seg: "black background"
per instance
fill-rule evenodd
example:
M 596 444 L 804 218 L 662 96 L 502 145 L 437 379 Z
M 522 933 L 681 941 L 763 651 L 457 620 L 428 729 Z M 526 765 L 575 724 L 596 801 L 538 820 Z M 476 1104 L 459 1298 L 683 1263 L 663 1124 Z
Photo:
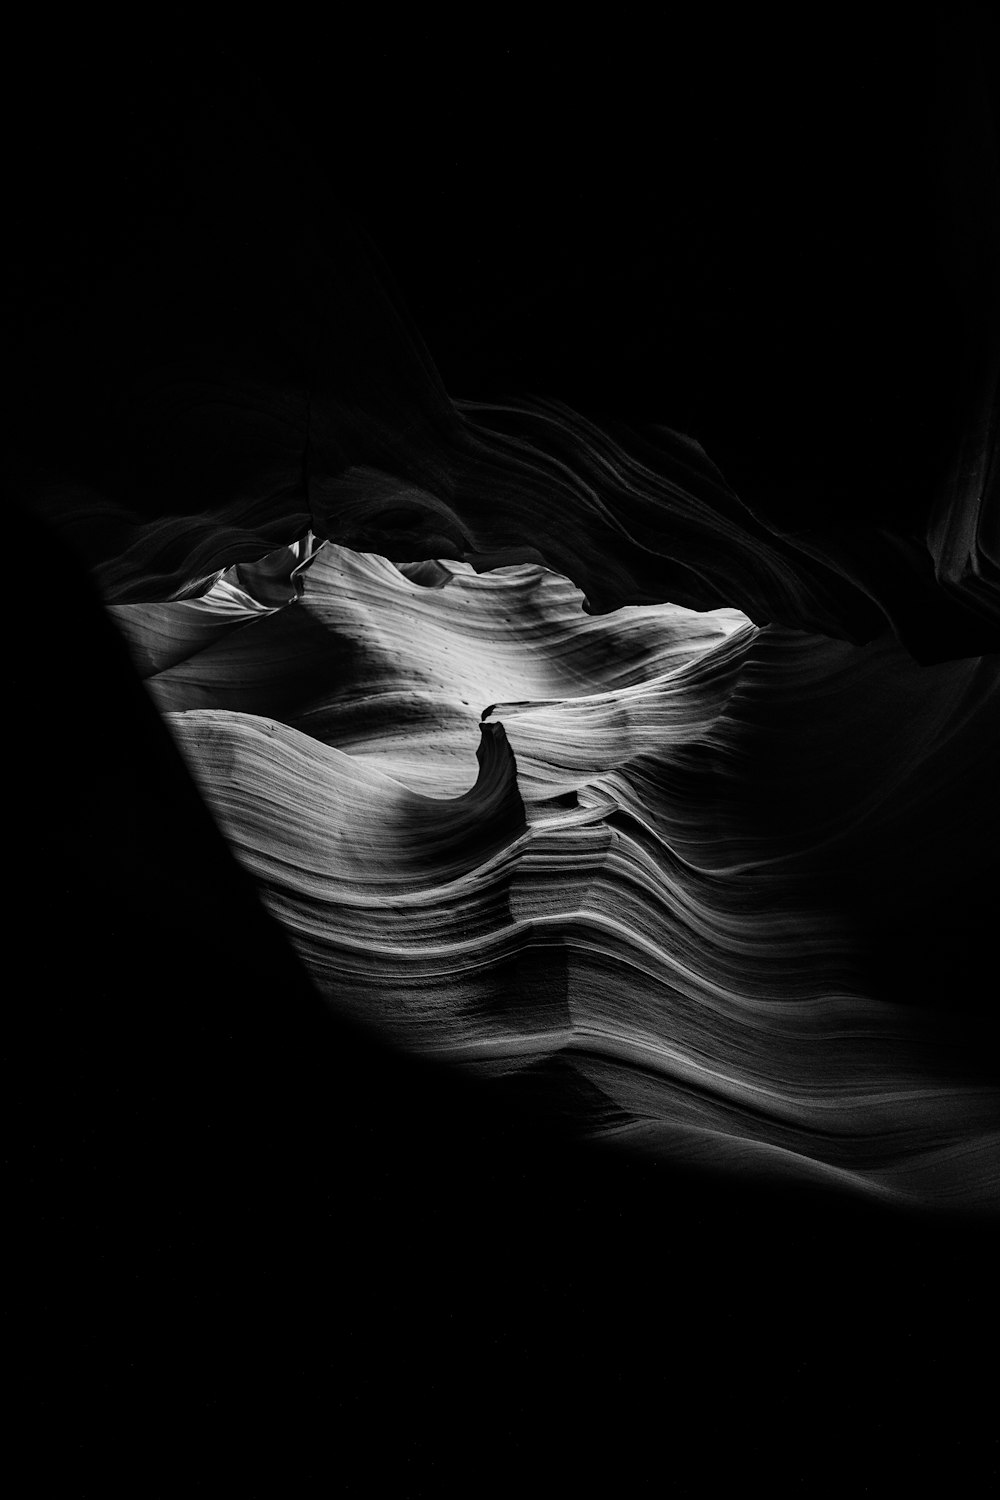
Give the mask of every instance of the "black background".
M 327 1016 L 213 829 L 75 558 L 19 514 L 13 493 L 8 544 L 14 889 L 8 1037 L 16 1272 L 8 1284 L 19 1427 L 41 1490 L 60 1467 L 63 1493 L 305 1493 L 554 1492 L 593 1478 L 616 1493 L 710 1493 L 738 1482 L 776 1492 L 891 1493 L 931 1473 L 955 1492 L 999 1467 L 989 1368 L 996 1327 L 992 1235 L 964 1222 L 911 1219 L 825 1198 L 708 1182 L 571 1146 L 548 1114 L 544 1086 L 516 1101 L 386 1054 Z M 219 42 L 190 34 L 33 38 L 10 56 L 9 189 L 15 204 L 9 366 L 12 445 L 102 474 L 114 433 L 96 436 L 92 386 L 144 348 L 149 282 L 128 276 L 136 236 L 180 213 L 169 182 L 210 172 L 209 132 L 229 113 L 248 182 L 267 125 L 271 165 L 261 166 L 260 234 L 233 232 L 233 277 L 267 297 L 285 225 L 351 214 L 379 248 L 453 395 L 548 392 L 596 416 L 663 422 L 694 433 L 750 502 L 777 516 L 919 521 L 949 460 L 976 365 L 996 217 L 985 25 L 974 12 L 914 32 L 836 11 L 804 25 L 668 12 L 662 27 L 535 28 L 498 16 L 471 29 L 337 21 L 313 36 L 258 22 Z M 180 279 L 163 305 L 209 317 Z M 113 269 L 98 319 L 88 298 Z

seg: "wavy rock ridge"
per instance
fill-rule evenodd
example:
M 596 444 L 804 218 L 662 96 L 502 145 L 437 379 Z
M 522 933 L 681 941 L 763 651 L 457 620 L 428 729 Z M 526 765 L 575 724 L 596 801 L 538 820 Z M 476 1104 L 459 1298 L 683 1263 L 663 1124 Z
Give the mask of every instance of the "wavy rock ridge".
M 959 777 L 972 797 L 988 775 L 986 747 L 998 723 L 997 662 L 979 658 L 920 669 L 890 637 L 864 648 L 753 623 L 734 608 L 701 613 L 666 603 L 589 617 L 574 584 L 533 562 L 477 574 L 470 563 L 401 564 L 308 539 L 259 565 L 225 573 L 201 600 L 114 606 L 113 613 L 225 833 L 329 1001 L 400 1043 L 494 1073 L 544 1069 L 584 1130 L 683 1162 L 816 1180 L 915 1204 L 997 1207 L 1000 1092 L 975 1060 L 975 1024 L 948 1008 L 875 993 L 866 965 L 865 923 L 880 921 L 881 887 L 904 885 L 921 862 L 912 829 L 956 805 L 948 790 Z

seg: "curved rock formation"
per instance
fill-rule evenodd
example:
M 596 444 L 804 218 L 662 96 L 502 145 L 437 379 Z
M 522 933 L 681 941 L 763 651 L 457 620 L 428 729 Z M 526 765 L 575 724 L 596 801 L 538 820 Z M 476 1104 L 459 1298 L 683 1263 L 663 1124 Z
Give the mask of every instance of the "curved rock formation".
M 866 925 L 888 920 L 906 882 L 935 876 L 933 823 L 987 797 L 1000 718 L 998 663 L 985 658 L 919 669 L 890 637 L 866 649 L 751 623 L 735 609 L 700 614 L 669 604 L 588 617 L 569 581 L 529 563 L 479 575 L 466 563 L 403 566 L 327 544 L 306 560 L 284 553 L 298 593 L 277 609 L 246 601 L 238 618 L 228 578 L 201 600 L 113 611 L 221 826 L 330 1003 L 401 1044 L 492 1073 L 537 1068 L 557 1058 L 596 1088 L 580 1127 L 681 1161 L 826 1181 L 918 1203 L 997 1207 L 999 1090 L 977 1058 L 976 1021 L 940 997 L 880 996 L 867 969 Z M 184 659 L 153 658 L 156 635 L 187 643 Z
M 917 489 L 911 461 L 899 493 L 851 502 L 822 488 L 823 449 L 800 480 L 785 458 L 784 418 L 747 386 L 727 415 L 736 430 L 758 422 L 767 454 L 747 498 L 704 444 L 658 423 L 597 419 L 552 396 L 452 398 L 384 265 L 244 79 L 227 95 L 165 76 L 155 97 L 129 84 L 124 137 L 117 107 L 92 122 L 81 218 L 115 224 L 94 253 L 80 240 L 75 263 L 47 220 L 26 226 L 24 281 L 34 313 L 14 320 L 17 429 L 10 470 L 19 497 L 83 557 L 225 831 L 332 1003 L 413 1046 L 501 1069 L 535 1067 L 554 1054 L 597 1086 L 599 1127 L 664 1150 L 836 1177 L 902 1199 L 982 1204 L 997 1195 L 996 1098 L 985 1061 L 989 1015 L 955 950 L 978 921 L 996 823 L 997 508 L 992 340 L 998 303 L 988 220 L 975 231 L 982 322 L 960 375 L 966 436 L 955 446 L 946 430 Z M 853 405 L 838 392 L 861 373 L 856 356 L 827 385 L 826 447 L 851 448 Z M 946 941 L 919 945 L 927 975 L 954 993 L 914 997 L 903 951 L 946 908 Z M 77 203 L 71 141 L 60 190 Z M 142 192 L 120 190 L 141 163 Z M 301 213 L 261 212 L 294 197 Z
M 12 35 L 7 83 L 5 392 L 13 909 L 7 1039 L 13 1258 L 6 1318 L 22 1464 L 40 1493 L 452 1494 L 992 1493 L 996 1417 L 982 1352 L 997 1341 L 1000 1023 L 996 1005 L 1000 735 L 996 353 L 1000 345 L 1000 161 L 987 6 L 895 15 L 742 11 L 566 19 L 357 15 L 313 30 L 245 9 L 214 48 L 201 29 L 45 18 L 36 44 Z

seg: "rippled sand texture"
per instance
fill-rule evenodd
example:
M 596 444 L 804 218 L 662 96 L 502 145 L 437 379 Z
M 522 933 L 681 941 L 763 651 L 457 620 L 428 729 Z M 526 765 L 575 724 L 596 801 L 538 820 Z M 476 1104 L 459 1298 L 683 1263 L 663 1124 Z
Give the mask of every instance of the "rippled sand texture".
M 913 1203 L 997 1207 L 1000 1097 L 977 1064 L 975 1025 L 944 997 L 883 994 L 869 975 L 867 934 L 912 882 L 937 878 L 920 832 L 944 818 L 972 819 L 989 800 L 1000 705 L 995 657 L 919 667 L 891 636 L 864 647 L 751 621 L 736 608 L 699 612 L 668 603 L 589 616 L 573 583 L 533 562 L 477 573 L 468 562 L 394 563 L 309 537 L 258 565 L 229 570 L 203 599 L 112 607 L 137 663 L 228 839 L 330 1003 L 400 1044 L 494 1073 L 541 1069 L 584 1131 L 691 1164 L 825 1181 Z

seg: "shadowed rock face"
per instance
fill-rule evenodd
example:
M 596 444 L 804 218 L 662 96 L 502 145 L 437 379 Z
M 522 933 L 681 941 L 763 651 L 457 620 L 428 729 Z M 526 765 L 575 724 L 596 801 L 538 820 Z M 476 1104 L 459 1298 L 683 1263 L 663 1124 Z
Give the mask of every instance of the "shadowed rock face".
M 700 46 L 678 42 L 693 72 L 662 101 L 643 145 L 622 126 L 617 143 L 641 227 L 589 201 L 580 226 L 569 211 L 587 159 L 517 171 L 518 149 L 480 122 L 457 152 L 490 151 L 516 201 L 493 200 L 480 168 L 452 184 L 472 218 L 449 250 L 440 241 L 451 220 L 406 244 L 405 216 L 420 210 L 421 176 L 405 142 L 379 155 L 377 131 L 351 171 L 331 159 L 341 118 L 295 101 L 317 134 L 303 144 L 250 70 L 167 55 L 147 87 L 137 77 L 91 91 L 78 135 L 51 117 L 46 195 L 21 221 L 12 334 L 17 491 L 74 542 L 112 602 L 196 597 L 217 572 L 296 540 L 306 532 L 404 562 L 450 555 L 485 565 L 532 558 L 574 580 L 596 612 L 667 600 L 695 609 L 738 607 L 752 619 L 864 643 L 890 628 L 920 661 L 998 650 L 995 466 L 997 392 L 996 161 L 989 105 L 966 61 L 974 39 L 960 28 L 917 49 L 901 71 L 899 38 L 868 37 L 869 58 L 855 60 L 854 131 L 845 129 L 837 48 L 827 75 L 785 83 L 800 129 L 786 129 L 778 95 L 765 107 L 734 49 L 713 60 L 713 93 L 731 96 L 712 127 L 698 114 L 701 148 L 667 185 L 657 173 L 660 157 L 701 98 Z M 551 306 L 572 315 L 549 259 L 589 242 L 586 286 L 627 284 L 616 333 L 612 308 L 582 303 L 575 340 L 545 323 Z M 488 351 L 452 358 L 456 306 L 475 283 L 475 264 L 492 282 L 478 294 L 482 345 L 521 341 L 521 367 L 500 378 Z M 439 295 L 419 330 L 348 205 L 359 200 L 423 305 Z M 606 359 L 603 382 L 561 370 L 538 378 L 554 345 L 579 367 Z M 535 262 L 503 220 L 531 215 L 540 239 Z M 526 307 L 494 325 L 506 283 L 523 286 Z M 449 389 L 434 363 L 437 337 L 456 374 Z M 630 53 L 637 100 L 655 82 Z M 691 389 L 708 415 L 687 437 Z M 882 63 L 905 75 L 896 98 L 878 73 Z M 85 87 L 73 62 L 51 85 Z M 664 396 L 658 409 L 634 394 L 641 383 Z M 521 142 L 551 128 L 532 115 Z M 903 109 L 911 114 L 905 149 L 896 139 Z
M 866 23 L 799 56 L 755 19 L 725 40 L 678 21 L 667 50 L 562 37 L 498 45 L 456 72 L 447 49 L 341 33 L 334 57 L 270 35 L 202 54 L 174 41 L 130 72 L 49 53 L 14 154 L 29 187 L 12 238 L 7 473 L 11 501 L 22 911 L 32 960 L 25 1092 L 30 1184 L 69 1390 L 141 1389 L 159 1347 L 130 1330 L 135 1306 L 181 1351 L 151 1379 L 235 1408 L 287 1370 L 289 1405 L 384 1412 L 440 1434 L 508 1405 L 521 1384 L 597 1430 L 613 1377 L 623 1426 L 642 1408 L 660 1452 L 665 1410 L 702 1433 L 693 1408 L 753 1351 L 751 1449 L 776 1400 L 813 1413 L 806 1485 L 848 1391 L 894 1435 L 889 1386 L 931 1432 L 943 1369 L 965 1414 L 978 1399 L 958 1331 L 984 1316 L 965 1286 L 966 1249 L 1000 1205 L 995 938 L 1000 744 L 996 150 L 976 28 L 959 21 L 917 44 Z M 521 1364 L 481 1358 L 489 1321 L 511 1323 Z M 838 1355 L 809 1364 L 796 1341 L 804 1307 Z M 643 1394 L 646 1328 L 672 1383 Z M 802 1230 L 804 1203 L 821 1204 L 833 1237 Z M 889 1369 L 870 1354 L 891 1297 Z M 104 1305 L 120 1314 L 103 1354 Z

